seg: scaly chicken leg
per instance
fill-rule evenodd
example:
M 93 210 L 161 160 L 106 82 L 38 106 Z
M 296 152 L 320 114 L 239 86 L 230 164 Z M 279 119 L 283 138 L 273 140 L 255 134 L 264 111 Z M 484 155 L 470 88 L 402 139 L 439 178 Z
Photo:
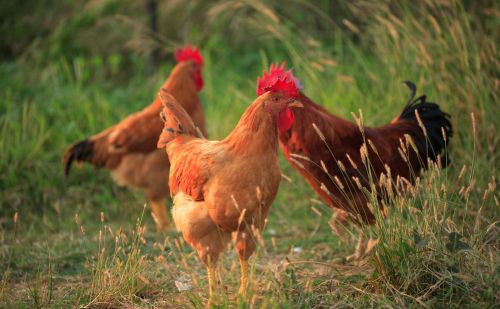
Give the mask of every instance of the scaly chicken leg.
M 167 206 L 164 202 L 163 200 L 150 200 L 151 213 L 154 221 L 155 221 L 156 225 L 158 231 L 163 232 L 167 231 L 169 227 L 169 218 L 167 210 Z
M 243 296 L 244 297 L 246 297 L 246 290 L 248 282 L 248 260 L 242 259 L 240 258 L 241 278 L 239 292 L 239 294 Z
M 209 304 L 212 301 L 216 290 L 216 266 L 211 263 L 210 262 L 208 267 L 207 265 L 207 271 L 209 286 Z
M 240 296 L 246 297 L 246 293 L 248 281 L 248 261 L 250 257 L 254 252 L 256 247 L 255 240 L 255 236 L 252 232 L 250 228 L 244 223 L 242 223 L 246 226 L 236 233 L 236 237 L 235 248 L 237 252 L 239 258 L 241 271 L 241 276 L 239 292 Z M 260 230 L 262 226 L 260 226 L 255 230 Z

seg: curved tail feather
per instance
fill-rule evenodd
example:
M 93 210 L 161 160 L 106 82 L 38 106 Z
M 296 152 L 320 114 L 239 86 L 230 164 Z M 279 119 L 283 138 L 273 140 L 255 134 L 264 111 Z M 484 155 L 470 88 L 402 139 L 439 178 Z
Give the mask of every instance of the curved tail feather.
M 449 164 L 449 160 L 447 156 L 447 145 L 450 139 L 453 135 L 453 129 L 450 120 L 450 115 L 442 111 L 437 103 L 427 102 L 427 96 L 423 95 L 415 99 L 416 91 L 416 85 L 408 80 L 404 82 L 410 89 L 411 95 L 406 105 L 397 120 L 403 120 L 401 119 L 411 120 L 424 126 L 425 127 L 424 134 L 414 142 L 425 148 L 427 150 L 426 156 L 433 161 L 437 161 L 438 155 L 443 154 L 441 157 L 447 160 L 441 163 Z
M 160 116 L 164 122 L 164 128 L 161 133 L 158 140 L 157 145 L 158 148 L 163 148 L 171 141 L 181 135 L 196 136 L 200 136 L 201 134 L 197 127 L 194 124 L 190 116 L 180 104 L 176 100 L 176 99 L 163 88 L 160 91 L 159 95 L 162 102 L 163 106 Z
M 75 143 L 66 150 L 63 157 L 63 161 L 65 169 L 64 170 L 66 177 L 69 173 L 73 162 L 87 162 L 98 168 L 105 167 L 109 169 L 114 169 L 121 162 L 122 155 L 118 153 L 114 153 L 110 152 L 110 148 L 108 140 L 108 136 L 113 131 L 113 127 L 87 139 Z
M 64 155 L 64 160 L 63 158 L 65 168 L 64 171 L 66 176 L 69 175 L 70 170 L 73 162 L 91 161 L 93 156 L 93 143 L 87 139 L 85 139 L 74 144 L 67 149 Z

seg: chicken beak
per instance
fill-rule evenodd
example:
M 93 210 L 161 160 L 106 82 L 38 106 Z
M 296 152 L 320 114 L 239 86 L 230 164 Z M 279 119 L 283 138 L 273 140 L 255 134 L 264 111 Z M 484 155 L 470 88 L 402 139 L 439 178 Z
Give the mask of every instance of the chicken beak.
M 289 109 L 290 108 L 302 108 L 304 107 L 302 103 L 301 102 L 294 99 L 288 104 Z

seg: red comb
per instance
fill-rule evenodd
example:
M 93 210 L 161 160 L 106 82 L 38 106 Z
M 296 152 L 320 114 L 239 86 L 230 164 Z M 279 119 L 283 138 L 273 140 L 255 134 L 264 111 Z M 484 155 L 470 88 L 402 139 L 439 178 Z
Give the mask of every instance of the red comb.
M 295 98 L 299 96 L 299 90 L 301 87 L 300 82 L 297 78 L 293 76 L 291 70 L 285 71 L 286 62 L 283 62 L 280 67 L 278 63 L 274 64 L 271 64 L 268 73 L 264 72 L 262 78 L 258 78 L 257 83 L 257 95 L 259 96 L 268 91 L 282 92 L 290 95 Z
M 192 60 L 196 62 L 201 65 L 203 65 L 203 59 L 200 53 L 198 48 L 196 48 L 189 46 L 187 46 L 181 49 L 177 49 L 175 53 L 175 59 L 179 62 L 187 61 Z

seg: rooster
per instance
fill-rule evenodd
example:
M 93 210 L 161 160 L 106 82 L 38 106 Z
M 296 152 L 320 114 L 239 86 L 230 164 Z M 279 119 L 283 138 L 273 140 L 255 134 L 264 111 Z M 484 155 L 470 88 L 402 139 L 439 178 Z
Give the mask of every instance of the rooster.
M 303 106 L 295 99 L 299 94 L 292 80 L 275 75 L 276 79 L 268 87 L 268 91 L 262 94 L 249 106 L 232 132 L 222 141 L 210 141 L 197 137 L 195 129 L 187 114 L 171 95 L 164 92 L 160 93 L 164 106 L 162 119 L 165 119 L 165 127 L 158 141 L 158 147 L 166 149 L 171 165 L 169 180 L 170 192 L 173 199 L 172 215 L 176 226 L 188 244 L 194 248 L 207 268 L 209 285 L 210 301 L 215 291 L 215 268 L 219 256 L 233 236 L 241 268 L 241 281 L 239 293 L 245 295 L 247 281 L 248 261 L 256 247 L 256 237 L 264 227 L 270 206 L 276 195 L 281 179 L 281 173 L 278 160 L 278 131 L 290 125 L 288 115 L 292 112 L 291 108 Z
M 428 165 L 428 159 L 445 167 L 449 161 L 446 151 L 446 146 L 453 133 L 448 114 L 442 111 L 438 105 L 427 101 L 425 94 L 415 99 L 416 87 L 412 82 L 405 82 L 411 91 L 411 96 L 400 114 L 388 124 L 377 128 L 363 127 L 360 120 L 356 124 L 331 114 L 323 107 L 315 103 L 301 92 L 298 99 L 305 107 L 289 115 L 293 123 L 279 132 L 280 145 L 286 158 L 291 164 L 306 180 L 327 205 L 338 210 L 336 220 L 338 224 L 353 221 L 359 224 L 375 224 L 375 213 L 370 209 L 369 196 L 364 192 L 371 191 L 370 181 L 375 182 L 377 193 L 378 205 L 382 205 L 385 201 L 381 182 L 384 178 L 399 184 L 405 179 L 412 183 Z M 267 81 L 271 76 L 285 75 L 296 82 L 297 87 L 301 87 L 298 79 L 294 77 L 291 71 L 285 71 L 285 62 L 281 66 L 271 65 L 269 72 L 257 81 L 257 95 L 267 91 Z M 361 237 L 355 254 L 350 258 L 358 258 L 366 253 L 367 247 L 365 240 Z M 333 224 L 334 231 L 337 226 Z
M 163 127 L 163 123 L 159 116 L 162 106 L 161 102 L 158 98 L 142 110 L 131 115 L 115 125 L 101 132 L 82 141 L 77 142 L 68 148 L 64 155 L 65 174 L 68 175 L 73 162 L 87 162 L 98 168 L 103 167 L 111 171 L 113 177 L 118 184 L 144 190 L 150 201 L 153 218 L 159 231 L 165 231 L 169 225 L 168 213 L 165 203 L 165 190 L 168 186 L 169 161 L 162 151 L 156 148 L 156 143 Z M 174 95 L 191 117 L 202 134 L 206 135 L 204 111 L 200 102 L 199 93 L 202 89 L 204 84 L 201 72 L 203 63 L 203 59 L 198 49 L 187 46 L 176 51 L 175 57 L 178 62 L 172 71 L 170 76 L 163 86 L 167 90 Z

